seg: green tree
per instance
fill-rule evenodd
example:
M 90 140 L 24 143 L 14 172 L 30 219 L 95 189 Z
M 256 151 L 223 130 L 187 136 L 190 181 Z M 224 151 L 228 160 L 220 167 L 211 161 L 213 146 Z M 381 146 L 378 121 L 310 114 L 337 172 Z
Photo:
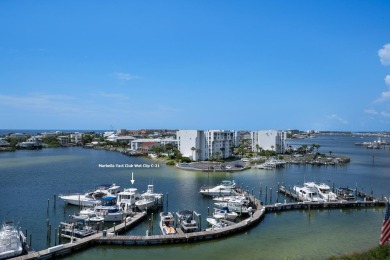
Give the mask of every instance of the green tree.
M 93 136 L 88 134 L 86 134 L 82 136 L 82 144 L 85 145 L 87 143 L 91 143 L 93 139 Z
M 222 153 L 222 158 L 225 158 L 225 151 L 226 149 L 227 148 L 223 147 L 220 149 Z

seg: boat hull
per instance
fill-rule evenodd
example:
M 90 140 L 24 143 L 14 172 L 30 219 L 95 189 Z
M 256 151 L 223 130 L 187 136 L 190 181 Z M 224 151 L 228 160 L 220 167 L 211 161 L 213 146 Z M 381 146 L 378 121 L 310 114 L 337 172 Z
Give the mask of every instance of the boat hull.
M 100 200 L 87 199 L 83 196 L 75 195 L 70 195 L 68 196 L 59 196 L 64 202 L 71 205 L 80 206 L 92 207 L 100 203 Z

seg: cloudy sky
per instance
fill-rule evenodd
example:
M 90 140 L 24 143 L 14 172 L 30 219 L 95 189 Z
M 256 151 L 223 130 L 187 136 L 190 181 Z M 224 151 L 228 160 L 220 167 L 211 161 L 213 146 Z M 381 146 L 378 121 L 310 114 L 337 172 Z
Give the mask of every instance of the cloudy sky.
M 378 131 L 390 131 L 390 1 L 329 0 L 319 1 L 147 1 L 22 1 L 2 0 L 0 4 L 0 129 L 83 129 L 88 130 L 157 128 L 204 129 L 276 129 Z

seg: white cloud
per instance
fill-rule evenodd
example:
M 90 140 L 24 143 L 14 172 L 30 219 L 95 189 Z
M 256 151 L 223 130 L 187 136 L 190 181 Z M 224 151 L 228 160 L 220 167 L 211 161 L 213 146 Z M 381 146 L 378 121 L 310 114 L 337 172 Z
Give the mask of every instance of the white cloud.
M 390 113 L 382 111 L 381 114 L 382 116 L 386 117 L 390 117 Z
M 140 79 L 140 77 L 138 76 L 127 73 L 116 72 L 115 74 L 114 72 L 114 75 L 117 79 L 127 81 L 135 79 Z
M 385 79 L 384 79 L 386 84 L 390 86 L 390 75 L 386 75 Z
M 348 124 L 348 121 L 347 121 L 335 114 L 333 114 L 326 117 L 328 118 L 328 119 L 337 121 L 343 124 Z
M 59 111 L 64 111 L 77 112 L 75 108 L 70 104 L 68 104 L 72 102 L 73 98 L 69 96 L 63 95 L 50 95 L 34 94 L 30 94 L 32 95 L 22 96 L 0 95 L 0 104 L 3 106 L 7 106 L 11 107 L 24 109 L 29 110 L 38 110 Z
M 374 115 L 378 115 L 380 113 L 376 111 L 377 110 L 371 109 L 366 109 L 364 112 L 368 114 Z
M 384 92 L 382 92 L 380 98 L 379 98 L 373 102 L 376 103 L 382 103 L 390 99 L 390 90 Z
M 99 92 L 98 94 L 100 97 L 113 99 L 122 100 L 127 100 L 130 98 L 127 95 L 118 93 L 113 93 Z
M 381 63 L 384 65 L 390 65 L 390 44 L 387 44 L 383 46 L 383 48 L 378 51 L 378 54 L 380 58 Z

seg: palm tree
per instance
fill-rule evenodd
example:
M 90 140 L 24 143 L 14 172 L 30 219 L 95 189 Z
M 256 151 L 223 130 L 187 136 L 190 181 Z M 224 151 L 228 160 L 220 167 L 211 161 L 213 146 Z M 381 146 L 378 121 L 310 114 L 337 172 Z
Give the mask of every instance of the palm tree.
M 218 161 L 222 160 L 221 159 L 221 153 L 219 151 L 215 151 L 217 152 L 214 152 L 214 156 L 217 160 Z
M 315 147 L 318 154 L 318 151 L 320 147 L 320 145 L 318 144 L 315 145 Z
M 259 144 L 256 144 L 256 150 L 258 154 L 260 148 Z
M 202 150 L 201 149 L 197 149 L 196 151 L 198 156 L 197 157 L 199 162 L 201 153 Z
M 222 158 L 225 158 L 225 149 L 226 151 L 225 147 L 223 147 L 220 149 L 222 153 Z
M 332 151 L 329 151 L 330 157 L 332 155 Z

